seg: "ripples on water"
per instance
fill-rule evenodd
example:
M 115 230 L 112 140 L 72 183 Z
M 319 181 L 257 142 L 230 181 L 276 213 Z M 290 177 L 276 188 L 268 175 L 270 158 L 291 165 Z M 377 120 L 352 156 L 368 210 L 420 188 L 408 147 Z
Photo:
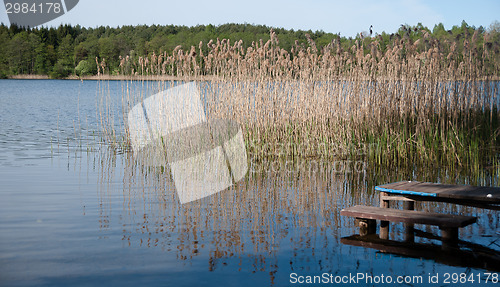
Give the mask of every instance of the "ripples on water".
M 365 169 L 338 169 L 327 163 L 318 166 L 314 159 L 293 162 L 289 169 L 277 168 L 285 164 L 276 161 L 258 162 L 250 157 L 251 169 L 246 178 L 234 186 L 213 196 L 183 205 L 179 205 L 173 182 L 168 171 L 144 167 L 136 163 L 130 153 L 123 153 L 102 144 L 98 129 L 96 100 L 103 83 L 70 81 L 23 81 L 1 80 L 0 86 L 0 285 L 189 285 L 289 286 L 289 274 L 320 275 L 325 272 L 340 276 L 360 272 L 375 275 L 424 275 L 445 272 L 479 273 L 485 270 L 448 266 L 429 260 L 407 258 L 340 244 L 340 238 L 358 233 L 353 219 L 339 217 L 341 208 L 357 204 L 378 205 L 378 196 L 373 190 L 375 185 L 400 180 L 415 180 L 454 183 L 474 183 L 498 185 L 498 178 L 488 177 L 487 171 L 477 178 L 445 171 L 378 169 L 367 164 Z M 471 214 L 479 217 L 478 223 L 462 229 L 459 238 L 495 248 L 491 243 L 499 236 L 494 233 L 500 229 L 498 212 L 449 205 L 425 203 L 416 207 L 445 212 Z M 121 82 L 110 82 L 109 97 L 119 103 L 122 91 Z M 390 238 L 402 240 L 403 226 L 393 225 Z M 427 231 L 438 233 L 436 228 L 422 227 Z M 419 242 L 437 243 L 431 239 L 419 239 Z

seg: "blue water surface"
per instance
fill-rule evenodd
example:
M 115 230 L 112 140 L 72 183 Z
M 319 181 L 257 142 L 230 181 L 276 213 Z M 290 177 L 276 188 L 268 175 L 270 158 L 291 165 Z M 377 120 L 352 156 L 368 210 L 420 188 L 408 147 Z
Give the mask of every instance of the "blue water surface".
M 356 204 L 377 205 L 379 200 L 373 186 L 397 180 L 433 180 L 435 171 L 416 171 L 411 179 L 395 170 L 343 170 L 326 168 L 312 172 L 308 168 L 313 160 L 302 162 L 292 169 L 254 168 L 267 163 L 251 162 L 252 168 L 244 181 L 229 189 L 193 203 L 179 205 L 170 175 L 163 170 L 152 170 L 136 165 L 127 149 L 103 144 L 102 114 L 113 115 L 114 120 L 110 125 L 119 133 L 123 132 L 122 110 L 124 82 L 112 82 L 46 80 L 0 80 L 0 286 L 306 286 L 306 280 L 331 276 L 340 280 L 358 275 L 380 277 L 415 276 L 424 280 L 402 285 L 413 286 L 431 286 L 430 276 L 440 275 L 438 286 L 446 286 L 443 274 L 465 274 L 482 278 L 484 282 L 467 282 L 466 286 L 498 286 L 492 282 L 485 284 L 488 270 L 443 264 L 434 259 L 412 258 L 383 252 L 373 249 L 341 244 L 341 238 L 358 233 L 353 219 L 340 217 L 340 209 Z M 478 223 L 461 230 L 459 238 L 498 250 L 500 223 L 498 211 L 431 204 L 424 207 L 442 212 L 469 214 L 479 217 Z M 398 285 L 364 280 L 356 281 L 346 279 L 342 286 L 373 286 Z M 396 224 L 391 229 L 391 237 L 402 240 L 402 226 Z M 446 177 L 446 171 L 441 171 L 441 177 L 452 183 L 466 182 L 466 177 Z M 440 244 L 434 239 L 419 239 L 421 243 Z M 422 226 L 425 231 L 438 233 L 438 229 Z M 152 88 L 143 92 L 146 96 L 154 92 Z M 335 285 L 323 281 L 319 285 Z M 284 163 L 270 163 L 279 167 Z M 133 90 L 143 87 L 139 83 Z

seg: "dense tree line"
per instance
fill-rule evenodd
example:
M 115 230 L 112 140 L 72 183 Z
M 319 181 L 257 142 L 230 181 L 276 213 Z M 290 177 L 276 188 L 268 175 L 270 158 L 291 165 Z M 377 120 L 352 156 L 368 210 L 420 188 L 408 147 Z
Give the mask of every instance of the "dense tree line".
M 432 30 L 419 24 L 415 26 L 403 25 L 394 33 L 371 34 L 367 32 L 360 33 L 354 38 L 341 37 L 337 34 L 327 33 L 320 31 L 296 31 L 249 24 L 200 25 L 192 27 L 168 25 L 136 26 L 86 28 L 79 26 L 62 25 L 56 28 L 49 27 L 28 28 L 24 27 L 0 25 L 0 79 L 11 75 L 32 74 L 49 75 L 54 78 L 60 78 L 72 75 L 92 75 L 97 73 L 97 62 L 106 61 L 107 71 L 111 74 L 118 73 L 121 58 L 129 57 L 132 61 L 142 56 L 166 52 L 170 53 L 180 46 L 183 50 L 189 50 L 191 46 L 198 47 L 202 41 L 201 49 L 208 49 L 206 44 L 211 40 L 224 39 L 234 42 L 241 40 L 245 49 L 261 39 L 265 42 L 269 39 L 271 28 L 276 34 L 281 48 L 289 51 L 298 44 L 320 50 L 334 40 L 339 41 L 346 51 L 360 41 L 364 43 L 368 54 L 371 41 L 376 41 L 383 51 L 403 39 L 415 42 L 421 39 L 421 47 L 424 51 L 431 41 L 437 41 L 444 52 L 453 49 L 458 52 L 464 49 L 464 45 L 474 45 L 479 58 L 485 46 L 498 58 L 500 46 L 500 25 L 497 21 L 487 28 L 470 26 L 465 22 L 458 26 L 453 26 L 449 31 L 441 24 L 436 25 Z M 493 67 L 488 68 L 494 76 L 498 76 L 498 70 Z M 488 65 L 484 60 L 477 63 Z

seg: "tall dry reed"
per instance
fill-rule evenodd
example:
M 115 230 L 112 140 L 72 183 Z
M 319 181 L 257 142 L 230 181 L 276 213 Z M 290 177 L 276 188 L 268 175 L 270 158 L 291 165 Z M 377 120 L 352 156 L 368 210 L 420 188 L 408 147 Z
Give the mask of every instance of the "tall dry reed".
M 477 41 L 487 42 L 488 33 L 484 37 L 475 33 L 472 37 L 452 43 L 447 50 L 425 30 L 423 38 L 414 42 L 408 37 L 399 37 L 383 50 L 378 38 L 358 39 L 347 50 L 338 38 L 319 50 L 310 36 L 307 45 L 296 43 L 290 52 L 280 48 L 277 35 L 271 30 L 270 40 L 254 42 L 245 50 L 241 41 L 218 40 L 185 49 L 179 46 L 171 52 L 139 57 L 136 62 L 128 58 L 121 59 L 121 74 L 129 77 L 123 103 L 128 108 L 145 96 L 142 92 L 133 95 L 128 87 L 138 80 L 149 89 L 160 90 L 175 81 L 199 80 L 209 118 L 228 118 L 238 121 L 244 128 L 248 150 L 257 158 L 271 156 L 291 157 L 300 156 L 334 157 L 365 156 L 378 163 L 395 164 L 411 164 L 418 163 L 473 167 L 486 166 L 498 171 L 499 165 L 500 128 L 498 110 L 500 103 L 498 82 L 491 80 L 491 72 L 485 68 L 485 63 L 499 73 L 500 63 L 498 52 L 483 43 L 482 56 L 478 58 Z M 462 53 L 456 52 L 456 45 L 464 46 Z M 160 80 L 154 84 L 143 80 Z

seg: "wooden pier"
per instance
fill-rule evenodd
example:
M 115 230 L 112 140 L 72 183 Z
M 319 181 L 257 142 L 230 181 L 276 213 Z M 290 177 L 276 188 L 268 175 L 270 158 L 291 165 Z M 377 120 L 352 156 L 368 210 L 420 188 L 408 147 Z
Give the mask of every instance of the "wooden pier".
M 354 206 L 342 210 L 340 215 L 354 217 L 358 220 L 361 236 L 373 235 L 376 230 L 376 220 L 380 221 L 379 239 L 387 240 L 389 236 L 389 222 L 403 222 L 406 228 L 405 235 L 407 242 L 414 242 L 414 224 L 421 224 L 438 226 L 441 231 L 441 238 L 444 248 L 458 241 L 458 228 L 466 226 L 476 222 L 477 218 L 470 216 L 414 211 L 414 201 L 426 201 L 445 202 L 496 210 L 500 210 L 500 187 L 481 187 L 465 185 L 446 185 L 433 183 L 404 181 L 374 187 L 380 194 L 380 207 L 362 206 Z M 404 210 L 390 208 L 390 201 L 404 201 Z
M 400 200 L 413 202 L 416 201 L 425 201 L 444 202 L 456 204 L 496 210 L 500 210 L 500 187 L 487 187 L 464 185 L 450 185 L 424 182 L 408 181 L 399 182 L 376 186 L 375 190 L 380 192 L 381 204 L 388 204 L 388 201 L 395 200 Z

